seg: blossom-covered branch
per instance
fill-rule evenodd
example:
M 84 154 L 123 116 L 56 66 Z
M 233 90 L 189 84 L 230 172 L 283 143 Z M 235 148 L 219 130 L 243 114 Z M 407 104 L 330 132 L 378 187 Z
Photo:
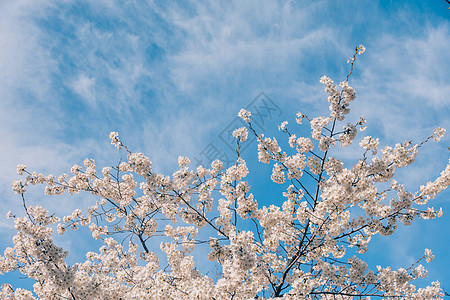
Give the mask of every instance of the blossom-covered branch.
M 418 288 L 412 283 L 417 279 L 427 277 L 427 272 L 422 264 L 431 262 L 434 256 L 428 248 L 414 264 L 395 270 L 388 266 L 370 270 L 363 257 L 375 235 L 388 236 L 396 232 L 399 222 L 408 225 L 419 218 L 430 219 L 442 216 L 442 210 L 424 206 L 450 185 L 450 163 L 438 178 L 421 186 L 419 191 L 409 192 L 396 178 L 396 170 L 413 164 L 421 148 L 430 141 L 440 142 L 446 131 L 440 127 L 419 143 L 408 141 L 381 148 L 379 137 L 366 136 L 360 137 L 361 155 L 350 167 L 332 153 L 336 146 L 350 146 L 366 128 L 365 118 L 345 122 L 357 92 L 348 84 L 358 55 L 364 53 L 365 47 L 359 44 L 349 61 L 350 69 L 344 81 L 337 84 L 325 75 L 319 80 L 325 87 L 330 113 L 325 116 L 312 117 L 299 112 L 292 127 L 286 120 L 279 127 L 289 147 L 283 151 L 276 137 L 266 137 L 253 127 L 251 112 L 243 109 L 237 114 L 248 125 L 233 131 L 237 147 L 235 164 L 226 170 L 218 159 L 209 166 L 190 167 L 190 159 L 178 157 L 179 168 L 170 176 L 154 172 L 150 158 L 141 153 L 135 153 L 121 141 L 117 132 L 110 133 L 111 144 L 126 153 L 126 160 L 113 167 L 104 167 L 99 174 L 94 159 L 85 159 L 84 166 L 74 165 L 70 171 L 71 175 L 47 176 L 27 170 L 26 165 L 18 165 L 17 172 L 25 178 L 13 182 L 13 191 L 21 197 L 25 214 L 24 218 L 10 212 L 6 216 L 13 219 L 17 232 L 13 239 L 14 246 L 6 248 L 0 259 L 0 271 L 4 273 L 17 270 L 35 281 L 33 292 L 3 284 L 0 298 L 85 299 L 248 299 L 254 298 L 319 299 L 385 298 L 390 299 L 437 299 L 445 296 L 437 280 L 428 287 Z M 241 145 L 247 142 L 249 134 L 256 136 L 259 162 L 273 166 L 269 181 L 283 186 L 284 190 L 279 200 L 266 206 L 259 204 L 246 177 L 251 172 L 241 154 Z M 25 195 L 30 185 L 44 185 L 46 195 L 89 193 L 93 199 L 90 207 L 77 209 L 67 216 L 58 217 L 40 205 L 27 205 Z M 55 229 L 60 235 L 83 226 L 90 230 L 92 238 L 104 242 L 97 252 L 87 252 L 85 261 L 69 265 L 66 261 L 68 253 L 56 245 L 52 237 Z M 208 259 L 220 267 L 220 273 L 214 278 L 197 270 L 193 252 L 196 247 L 208 248 Z M 149 240 L 157 242 L 168 263 L 164 267 Z M 297 126 L 307 126 L 311 131 L 311 136 L 297 136 Z

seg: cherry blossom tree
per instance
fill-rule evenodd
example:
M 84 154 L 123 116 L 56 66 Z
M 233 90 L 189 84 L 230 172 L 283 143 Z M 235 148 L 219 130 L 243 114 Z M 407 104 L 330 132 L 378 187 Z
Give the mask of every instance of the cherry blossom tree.
M 379 149 L 379 138 L 368 136 L 360 137 L 361 155 L 353 165 L 346 167 L 341 159 L 332 156 L 333 148 L 349 146 L 366 127 L 364 118 L 344 123 L 356 94 L 349 82 L 357 56 L 366 50 L 361 44 L 349 60 L 350 71 L 344 81 L 337 85 L 325 75 L 320 79 L 328 96 L 330 115 L 314 117 L 299 112 L 292 127 L 285 121 L 278 128 L 290 147 L 283 151 L 276 138 L 266 137 L 253 127 L 251 112 L 243 109 L 238 114 L 248 125 L 234 131 L 237 155 L 235 164 L 226 170 L 218 159 L 209 166 L 190 167 L 190 159 L 178 157 L 179 169 L 170 176 L 153 172 L 151 160 L 145 154 L 132 152 L 120 139 L 117 132 L 110 133 L 111 143 L 126 155 L 126 160 L 113 167 L 104 167 L 99 173 L 93 159 L 85 159 L 84 166 L 74 165 L 70 171 L 71 175 L 47 176 L 28 170 L 24 164 L 16 168 L 23 179 L 13 182 L 13 191 L 20 196 L 25 213 L 22 217 L 10 212 L 6 215 L 13 220 L 17 232 L 13 239 L 13 246 L 6 249 L 0 259 L 0 271 L 4 273 L 17 270 L 35 282 L 33 292 L 3 284 L 0 294 L 2 299 L 107 299 L 264 299 L 281 297 L 291 299 L 436 299 L 445 296 L 437 280 L 425 288 L 415 288 L 414 280 L 428 276 L 424 265 L 435 257 L 427 248 L 414 264 L 395 270 L 388 266 L 371 270 L 363 259 L 372 238 L 377 235 L 388 236 L 395 232 L 400 222 L 407 225 L 418 219 L 433 219 L 442 215 L 442 211 L 425 205 L 448 186 L 450 181 L 450 164 L 446 166 L 439 177 L 422 185 L 418 191 L 410 192 L 396 180 L 396 170 L 412 164 L 420 149 L 429 141 L 439 142 L 446 130 L 439 127 L 420 143 L 405 142 Z M 270 180 L 282 186 L 284 190 L 279 201 L 268 206 L 259 205 L 246 178 L 250 170 L 241 155 L 241 149 L 249 134 L 256 136 L 259 162 L 273 166 Z M 28 206 L 25 200 L 26 191 L 32 185 L 44 185 L 46 195 L 89 193 L 94 201 L 92 206 L 75 210 L 72 214 L 60 218 L 40 205 Z M 93 238 L 104 243 L 97 252 L 87 252 L 85 261 L 69 265 L 66 261 L 68 253 L 53 242 L 54 231 L 61 235 L 81 227 L 88 227 Z M 197 246 L 208 249 L 208 259 L 221 267 L 217 278 L 202 274 L 196 267 L 193 251 Z M 311 137 L 296 136 L 295 126 L 311 127 Z M 158 256 L 149 245 L 151 241 L 159 241 L 164 258 Z

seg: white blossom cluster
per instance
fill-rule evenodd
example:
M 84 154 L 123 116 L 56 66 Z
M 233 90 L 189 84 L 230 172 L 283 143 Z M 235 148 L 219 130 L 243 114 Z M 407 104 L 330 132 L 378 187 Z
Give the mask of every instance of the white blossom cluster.
M 248 132 L 246 128 L 244 127 L 242 127 L 237 129 L 232 133 L 233 137 L 237 138 L 240 142 L 245 142 L 247 140 L 248 136 Z
M 437 179 L 422 186 L 419 191 L 410 192 L 395 179 L 395 170 L 412 164 L 421 146 L 430 139 L 439 141 L 446 131 L 440 127 L 422 143 L 405 142 L 379 149 L 379 139 L 367 136 L 360 139 L 362 157 L 349 167 L 331 153 L 335 145 L 348 146 L 357 138 L 357 127 L 363 132 L 366 121 L 362 118 L 356 123 L 341 124 L 349 110 L 350 102 L 355 99 L 355 91 L 344 80 L 338 89 L 328 77 L 322 77 L 330 105 L 330 116 L 310 118 L 299 112 L 296 126 L 308 121 L 312 132 L 311 137 L 297 137 L 283 121 L 279 128 L 287 137 L 289 148 L 284 152 L 277 140 L 257 133 L 252 126 L 250 112 L 243 109 L 238 114 L 249 126 L 235 130 L 233 136 L 241 143 L 246 142 L 249 132 L 257 136 L 258 157 L 261 162 L 272 166 L 271 181 L 286 187 L 283 195 L 266 206 L 259 204 L 246 178 L 250 170 L 238 151 L 235 165 L 225 170 L 218 159 L 209 166 L 202 166 L 192 169 L 190 159 L 180 156 L 178 160 L 179 168 L 170 176 L 154 172 L 149 158 L 143 154 L 131 152 L 120 140 L 116 131 L 110 134 L 111 143 L 128 155 L 127 159 L 112 167 L 105 167 L 99 173 L 94 159 L 85 159 L 83 166 L 75 165 L 70 170 L 71 175 L 48 176 L 28 171 L 25 165 L 19 165 L 16 172 L 25 178 L 13 182 L 13 191 L 22 197 L 26 217 L 19 217 L 10 211 L 6 216 L 13 220 L 17 232 L 13 239 L 13 246 L 6 248 L 0 259 L 0 273 L 17 270 L 35 281 L 33 292 L 6 284 L 1 286 L 0 299 L 256 299 L 272 299 L 278 297 L 289 299 L 440 299 L 444 295 L 439 283 L 435 280 L 430 287 L 419 288 L 414 285 L 414 280 L 428 276 L 422 261 L 429 263 L 435 258 L 429 248 L 413 265 L 395 270 L 386 265 L 371 270 L 363 259 L 373 237 L 391 235 L 398 227 L 399 222 L 408 225 L 418 218 L 431 219 L 442 216 L 442 211 L 424 205 L 450 185 L 450 163 Z M 44 184 L 46 195 L 89 193 L 94 199 L 90 207 L 77 209 L 60 219 L 39 205 L 27 206 L 25 200 L 27 187 Z M 61 235 L 81 227 L 89 228 L 92 238 L 104 242 L 97 252 L 86 252 L 86 260 L 69 266 L 66 260 L 68 253 L 53 242 L 54 229 Z M 221 267 L 217 274 L 203 274 L 196 268 L 196 255 L 194 251 L 198 247 L 206 247 L 209 259 Z M 166 257 L 162 259 L 156 255 L 154 241 L 159 241 L 159 247 Z M 357 53 L 362 54 L 366 49 L 360 44 L 353 57 L 352 68 Z

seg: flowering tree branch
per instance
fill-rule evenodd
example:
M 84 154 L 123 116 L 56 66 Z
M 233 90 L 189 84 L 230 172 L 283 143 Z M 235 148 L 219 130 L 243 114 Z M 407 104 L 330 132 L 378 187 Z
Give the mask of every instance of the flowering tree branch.
M 311 128 L 311 136 L 297 136 L 286 120 L 278 127 L 288 140 L 289 148 L 283 151 L 276 138 L 265 137 L 252 126 L 251 112 L 243 109 L 238 114 L 247 125 L 232 132 L 237 146 L 235 164 L 224 170 L 222 161 L 216 160 L 209 166 L 190 167 L 190 159 L 178 157 L 179 168 L 170 176 L 154 172 L 149 158 L 141 153 L 134 153 L 120 140 L 117 132 L 110 133 L 111 143 L 126 154 L 126 159 L 114 167 L 105 167 L 98 173 L 94 159 L 85 159 L 84 166 L 74 165 L 70 171 L 71 175 L 47 176 L 27 170 L 25 165 L 18 165 L 17 172 L 25 179 L 13 182 L 13 191 L 20 196 L 26 217 L 20 217 L 10 212 L 6 217 L 14 219 L 16 233 L 13 247 L 7 247 L 0 259 L 0 272 L 18 271 L 36 281 L 33 292 L 3 284 L 0 294 L 1 299 L 32 299 L 36 296 L 43 299 L 248 299 L 252 298 L 321 299 L 385 298 L 392 299 L 439 299 L 445 295 L 437 281 L 424 288 L 415 288 L 414 280 L 428 276 L 422 262 L 431 262 L 434 256 L 429 249 L 409 267 L 393 270 L 388 266 L 370 270 L 362 259 L 374 235 L 388 236 L 394 233 L 400 223 L 408 225 L 417 219 L 433 219 L 442 215 L 442 210 L 422 207 L 450 185 L 450 163 L 438 178 L 421 186 L 419 191 L 411 192 L 396 180 L 396 170 L 413 164 L 420 149 L 430 141 L 439 142 L 446 130 L 440 127 L 420 143 L 409 141 L 380 149 L 380 139 L 366 135 L 360 139 L 361 155 L 353 165 L 344 168 L 344 162 L 333 156 L 333 149 L 338 145 L 345 147 L 353 143 L 359 133 L 366 129 L 366 122 L 362 117 L 356 122 L 342 123 L 350 111 L 350 103 L 356 99 L 356 92 L 349 84 L 357 57 L 366 50 L 360 44 L 348 61 L 350 69 L 344 81 L 337 85 L 325 75 L 319 81 L 324 85 L 330 112 L 327 116 L 311 117 L 299 112 L 296 116 L 296 124 Z M 241 145 L 246 142 L 249 132 L 256 137 L 259 162 L 272 166 L 270 181 L 284 187 L 281 200 L 265 206 L 258 203 L 246 178 L 250 171 L 241 153 Z M 27 188 L 32 185 L 43 185 L 47 195 L 88 193 L 94 199 L 90 207 L 78 209 L 61 218 L 39 205 L 27 205 L 25 197 Z M 68 266 L 66 259 L 68 253 L 54 243 L 52 236 L 55 229 L 60 235 L 87 226 L 93 238 L 104 243 L 97 252 L 87 252 L 85 261 Z M 196 267 L 194 248 L 209 247 L 208 259 L 221 268 L 215 279 L 201 273 Z M 162 266 L 153 244 L 158 244 L 168 263 Z

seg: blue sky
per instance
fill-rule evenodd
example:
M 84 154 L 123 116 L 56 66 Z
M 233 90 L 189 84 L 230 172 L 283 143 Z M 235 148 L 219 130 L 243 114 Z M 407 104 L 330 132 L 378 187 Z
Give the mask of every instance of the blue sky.
M 67 172 L 72 165 L 92 156 L 101 167 L 116 164 L 121 155 L 109 144 L 108 133 L 117 130 L 131 149 L 149 154 L 157 170 L 170 173 L 176 168 L 178 156 L 198 157 L 211 142 L 228 155 L 233 155 L 219 136 L 234 119 L 239 109 L 248 105 L 262 92 L 281 109 L 261 128 L 269 135 L 276 134 L 276 128 L 283 119 L 293 123 L 297 110 L 315 116 L 328 112 L 328 105 L 319 78 L 325 74 L 338 81 L 343 80 L 348 71 L 347 59 L 358 44 L 363 43 L 368 50 L 358 61 L 350 84 L 357 90 L 358 98 L 353 104 L 349 120 L 364 116 L 368 122 L 367 134 L 380 137 L 383 145 L 410 140 L 419 141 L 430 134 L 436 126 L 450 127 L 450 11 L 445 0 L 421 1 L 215 1 L 73 1 L 0 0 L 0 133 L 2 140 L 0 151 L 0 215 L 4 216 L 9 209 L 20 212 L 20 200 L 11 192 L 11 181 L 16 178 L 15 167 L 20 163 L 46 174 Z M 449 230 L 450 226 L 450 193 L 446 192 L 433 202 L 435 206 L 444 208 L 444 218 L 427 222 L 419 222 L 411 228 L 402 228 L 392 238 L 376 240 L 369 254 L 371 264 L 406 266 L 422 255 L 424 247 L 431 248 L 436 254 L 436 260 L 428 266 L 430 279 L 437 279 L 450 288 Z M 402 182 L 412 189 L 437 177 L 449 158 L 450 139 L 446 136 L 441 144 L 430 144 L 422 150 L 416 164 L 399 174 Z M 63 214 L 92 200 L 82 197 L 74 201 L 69 198 L 47 199 L 39 189 L 33 189 L 28 196 L 29 203 L 40 203 Z M 0 218 L 0 245 L 9 245 L 13 233 L 11 223 Z M 350 161 L 361 152 L 357 146 L 345 149 L 336 149 L 336 154 Z M 244 152 L 252 167 L 264 172 L 254 160 L 254 143 Z M 257 177 L 253 177 L 253 186 L 263 197 L 268 191 Z M 76 249 L 75 241 L 65 241 L 64 248 Z

